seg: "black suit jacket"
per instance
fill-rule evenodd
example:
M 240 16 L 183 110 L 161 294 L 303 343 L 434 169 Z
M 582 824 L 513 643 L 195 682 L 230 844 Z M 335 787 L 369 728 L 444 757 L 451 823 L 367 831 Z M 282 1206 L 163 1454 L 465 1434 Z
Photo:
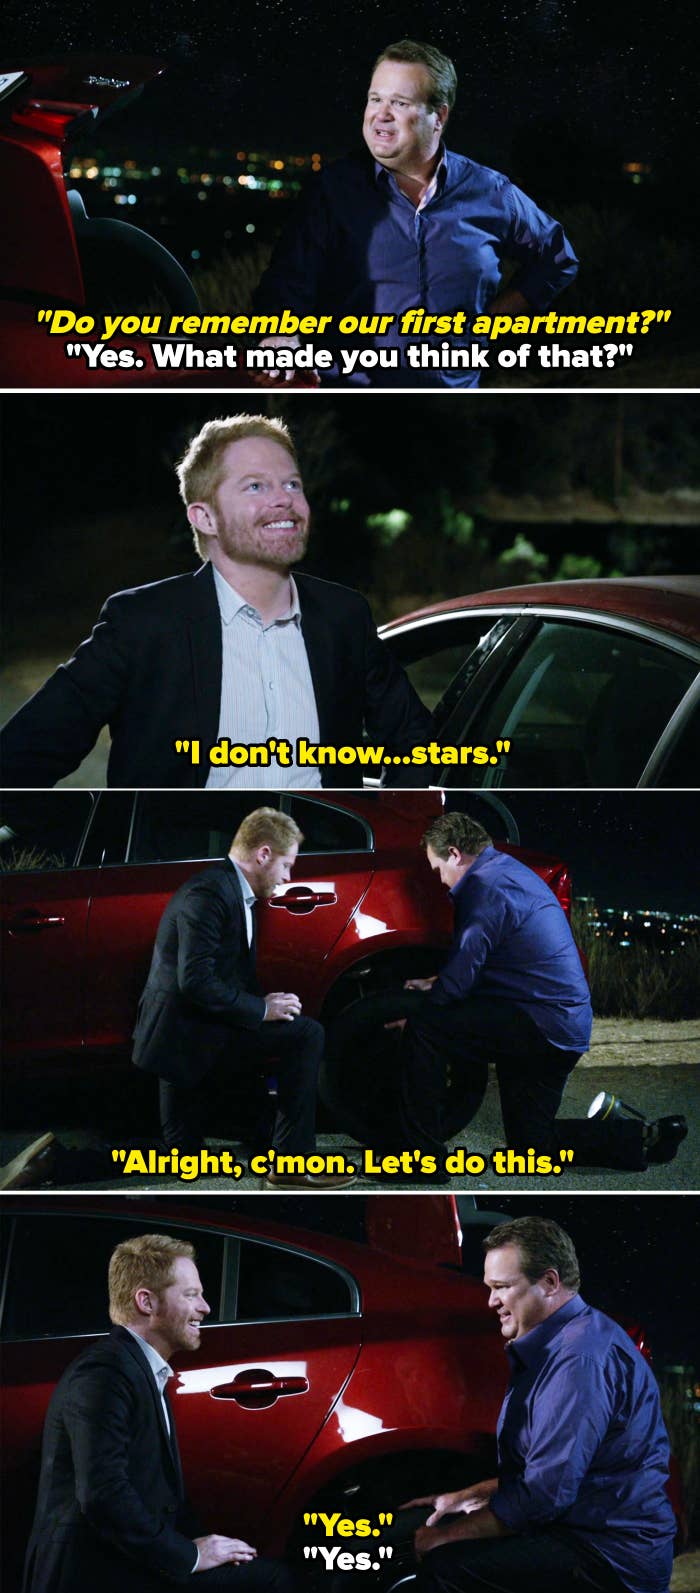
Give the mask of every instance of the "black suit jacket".
M 37 1508 L 26 1560 L 24 1593 L 124 1593 L 127 1588 L 139 1593 L 162 1586 L 161 1577 L 180 1583 L 188 1582 L 197 1555 L 192 1539 L 198 1531 L 185 1497 L 174 1425 L 168 1437 L 157 1387 L 141 1350 L 126 1329 L 118 1327 L 79 1356 L 65 1372 L 51 1399 L 45 1424 Z
M 91 636 L 6 725 L 0 743 L 2 782 L 6 787 L 51 786 L 74 770 L 91 749 L 103 725 L 109 724 L 112 739 L 107 785 L 140 788 L 205 786 L 209 771 L 208 752 L 218 739 L 222 660 L 220 616 L 211 564 L 194 573 L 117 594 L 107 599 Z M 402 670 L 378 638 L 368 604 L 360 594 L 339 585 L 295 573 L 300 602 L 302 627 L 317 704 L 320 744 L 360 745 L 364 723 L 371 741 L 400 756 L 431 738 L 431 719 Z M 323 785 L 345 787 L 362 784 L 362 768 L 341 765 L 322 770 Z M 174 751 L 175 740 L 201 741 L 201 762 L 194 768 L 188 756 Z M 399 766 L 393 784 L 416 785 L 424 771 Z
M 265 999 L 259 994 L 255 971 L 255 949 L 248 947 L 242 894 L 235 868 L 228 858 L 206 871 L 193 876 L 173 895 L 159 923 L 148 979 L 141 999 L 134 1036 L 133 1059 L 137 1066 L 172 1082 L 187 1086 L 196 1083 L 231 1045 L 232 1030 L 258 1031 L 265 1017 Z

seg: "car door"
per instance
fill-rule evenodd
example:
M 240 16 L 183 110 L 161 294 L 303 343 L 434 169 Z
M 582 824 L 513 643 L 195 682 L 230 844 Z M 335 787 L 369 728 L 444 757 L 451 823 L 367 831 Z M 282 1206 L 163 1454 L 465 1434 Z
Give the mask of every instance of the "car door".
M 86 1037 L 90 1047 L 128 1047 L 139 998 L 146 978 L 160 917 L 173 892 L 192 874 L 224 856 L 243 816 L 259 803 L 259 797 L 233 792 L 139 792 L 125 863 L 102 867 L 92 901 L 86 962 Z M 372 874 L 371 832 L 365 822 L 339 805 L 287 798 L 283 804 L 299 822 L 306 838 L 289 883 L 273 900 L 257 908 L 258 978 L 263 989 L 295 990 L 311 1015 L 318 1011 L 325 982 L 324 963 L 367 890 Z M 264 793 L 268 805 L 281 806 L 280 796 Z
M 668 639 L 648 626 L 603 615 L 586 616 L 548 611 L 521 617 L 508 638 L 507 648 L 499 648 L 453 706 L 442 728 L 443 740 L 457 744 L 478 737 L 480 744 L 490 745 L 503 738 L 511 748 L 496 766 L 455 771 L 460 783 L 491 787 L 560 787 L 629 788 L 638 784 L 667 726 L 693 686 L 698 673 L 699 651 L 689 643 Z
M 6 793 L 1 802 L 0 853 L 2 864 L 2 930 L 1 961 L 3 1028 L 3 1053 L 6 1065 L 31 1054 L 68 1053 L 82 1046 L 85 955 L 90 904 L 97 876 L 90 868 L 76 867 L 94 803 L 89 793 L 80 791 Z
M 237 1266 L 235 1324 L 209 1331 L 197 1367 L 180 1364 L 174 1402 L 183 1451 L 188 1456 L 193 1502 L 214 1522 L 213 1498 L 217 1498 L 218 1519 L 259 1546 L 269 1540 L 271 1508 L 330 1415 L 351 1374 L 361 1347 L 360 1297 L 353 1279 L 342 1269 L 292 1247 L 241 1235 L 236 1255 L 229 1250 L 229 1289 Z

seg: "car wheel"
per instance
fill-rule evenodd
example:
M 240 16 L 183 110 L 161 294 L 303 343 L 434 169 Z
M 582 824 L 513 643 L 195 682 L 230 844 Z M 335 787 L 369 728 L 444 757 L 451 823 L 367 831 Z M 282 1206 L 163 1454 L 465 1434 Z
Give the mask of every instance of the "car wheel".
M 314 1593 L 342 1593 L 371 1586 L 372 1593 L 411 1593 L 416 1573 L 414 1534 L 430 1512 L 430 1507 L 399 1508 L 405 1501 L 462 1487 L 494 1471 L 494 1457 L 490 1445 L 488 1454 L 478 1458 L 452 1452 L 397 1454 L 363 1466 L 330 1484 L 310 1502 L 305 1524 L 289 1548 L 301 1574 Z M 390 1512 L 390 1521 L 381 1527 L 379 1537 L 349 1538 L 343 1545 L 352 1552 L 377 1550 L 380 1545 L 391 1551 L 389 1555 L 376 1555 L 377 1571 L 325 1569 L 323 1558 L 304 1551 L 325 1540 L 308 1523 L 313 1512 L 338 1512 L 356 1521 L 363 1517 L 379 1524 Z M 333 1544 L 343 1541 L 334 1537 Z
M 423 993 L 396 988 L 363 999 L 353 1004 L 332 1021 L 327 1033 L 326 1052 L 322 1065 L 319 1086 L 321 1100 L 339 1130 L 349 1133 L 361 1143 L 383 1145 L 399 1131 L 399 1094 L 403 1040 L 401 1031 L 385 1027 L 421 1009 L 424 1001 Z M 449 1068 L 444 1129 L 446 1139 L 463 1130 L 467 1119 L 468 1084 L 453 1068 Z

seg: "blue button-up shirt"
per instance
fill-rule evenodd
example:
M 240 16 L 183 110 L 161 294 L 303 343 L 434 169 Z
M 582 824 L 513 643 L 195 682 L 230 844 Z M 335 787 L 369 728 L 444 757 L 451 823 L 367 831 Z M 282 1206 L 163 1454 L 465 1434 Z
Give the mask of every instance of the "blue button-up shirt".
M 515 1003 L 529 1014 L 546 1039 L 557 1048 L 583 1053 L 590 1043 L 592 1013 L 589 990 L 566 916 L 550 887 L 530 867 L 488 845 L 451 892 L 455 915 L 454 938 L 450 956 L 428 998 L 440 1004 L 461 1001 L 476 993 Z
M 509 288 L 519 290 L 536 312 L 544 310 L 577 273 L 577 259 L 561 227 L 502 174 L 445 149 L 434 196 L 419 210 L 400 189 L 393 174 L 368 156 L 342 159 L 325 168 L 313 182 L 277 249 L 255 296 L 256 310 L 275 312 L 287 307 L 298 314 L 367 315 L 386 313 L 397 316 L 416 306 L 437 314 L 464 310 L 470 318 L 486 311 L 501 287 L 503 261 L 514 260 L 518 268 Z M 386 384 L 477 386 L 478 370 L 410 370 L 404 362 L 396 373 L 381 369 L 362 379 Z M 348 346 L 404 350 L 409 343 L 438 348 L 447 340 L 452 348 L 470 346 L 475 340 L 469 331 L 448 337 L 401 335 L 396 321 L 385 338 L 347 338 Z
M 675 1519 L 665 1491 L 670 1447 L 661 1415 L 658 1388 L 649 1367 L 624 1330 L 576 1295 L 544 1322 L 507 1347 L 512 1377 L 498 1422 L 499 1486 L 489 1505 L 501 1522 L 516 1533 L 554 1524 L 565 1528 L 606 1559 L 631 1593 L 667 1593 L 672 1565 Z

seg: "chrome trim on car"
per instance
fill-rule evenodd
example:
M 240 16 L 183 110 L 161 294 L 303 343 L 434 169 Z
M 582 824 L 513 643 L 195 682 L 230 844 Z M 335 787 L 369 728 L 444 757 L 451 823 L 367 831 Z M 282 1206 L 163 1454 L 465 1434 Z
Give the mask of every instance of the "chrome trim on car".
M 508 605 L 501 608 L 483 608 L 479 606 L 425 616 L 391 628 L 383 628 L 379 633 L 385 641 L 413 630 L 445 620 L 459 620 L 471 615 L 483 613 L 498 618 L 512 616 L 514 620 L 525 617 L 539 620 L 558 619 L 570 620 L 583 625 L 597 625 L 638 635 L 659 645 L 664 645 L 700 663 L 700 644 L 690 642 L 648 621 L 597 610 L 587 610 L 563 605 Z
M 696 707 L 700 702 L 700 673 L 691 684 L 678 705 L 650 756 L 638 782 L 639 787 L 655 785 L 669 757 L 673 752 L 676 740 L 683 732 Z

